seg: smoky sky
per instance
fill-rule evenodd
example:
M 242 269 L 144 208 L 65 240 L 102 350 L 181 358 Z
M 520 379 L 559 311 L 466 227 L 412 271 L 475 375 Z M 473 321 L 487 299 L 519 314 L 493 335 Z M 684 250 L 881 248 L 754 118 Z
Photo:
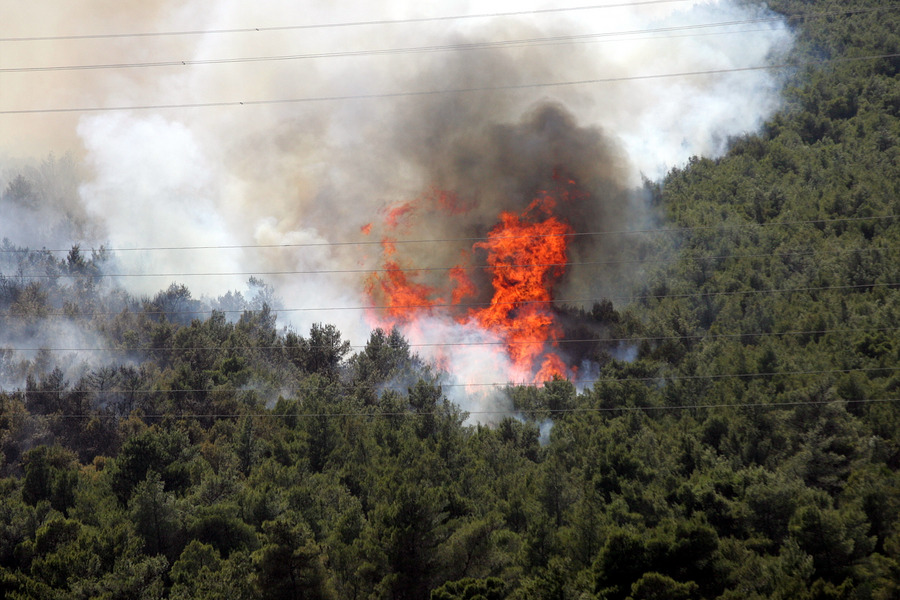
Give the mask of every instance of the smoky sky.
M 208 246 L 219 250 L 129 252 L 117 256 L 119 273 L 174 273 L 174 277 L 133 278 L 119 283 L 149 295 L 177 280 L 214 297 L 246 285 L 245 273 L 298 272 L 267 276 L 286 306 L 301 309 L 287 316 L 300 330 L 312 322 L 331 321 L 356 342 L 368 334 L 359 310 L 316 312 L 314 308 L 358 307 L 364 300 L 364 269 L 380 265 L 380 248 L 352 243 L 376 239 L 384 230 L 364 237 L 360 228 L 380 221 L 391 207 L 425 197 L 435 189 L 452 192 L 472 209 L 451 219 L 423 209 L 394 234 L 415 240 L 485 236 L 503 210 L 520 212 L 562 167 L 584 191 L 583 202 L 562 207 L 562 217 L 584 233 L 639 228 L 648 216 L 639 188 L 642 176 L 656 179 L 694 154 L 717 155 L 729 136 L 755 130 L 780 104 L 778 73 L 728 70 L 771 63 L 790 49 L 791 33 L 783 22 L 674 36 L 652 34 L 593 38 L 569 43 L 528 42 L 489 49 L 462 49 L 466 44 L 659 29 L 771 16 L 764 6 L 741 2 L 685 2 L 585 11 L 525 14 L 552 5 L 539 2 L 446 2 L 438 8 L 422 3 L 292 2 L 285 0 L 151 3 L 93 0 L 75 5 L 59 0 L 29 11 L 6 9 L 5 35 L 12 37 L 97 33 L 208 30 L 516 12 L 515 16 L 229 34 L 6 43 L 0 61 L 3 67 L 197 60 L 358 52 L 352 57 L 226 63 L 178 67 L 2 73 L 2 109 L 147 106 L 280 99 L 306 100 L 247 106 L 0 115 L 0 175 L 4 189 L 25 160 L 39 164 L 50 152 L 76 160 L 80 182 L 61 203 L 80 220 L 70 243 L 114 248 Z M 572 262 L 596 264 L 571 267 L 559 293 L 578 298 L 608 294 L 617 269 L 595 265 L 622 255 L 622 244 L 611 237 L 585 235 L 569 248 Z M 454 265 L 463 244 L 434 244 L 406 250 L 406 259 L 430 266 Z M 577 84 L 573 82 L 706 70 L 724 71 L 719 77 L 648 77 L 614 83 Z M 41 238 L 40 229 L 17 221 L 16 232 L 33 231 L 32 239 L 17 240 L 37 248 L 66 241 Z M 380 53 L 376 50 L 426 47 L 445 50 Z M 0 237 L 14 226 L 0 220 Z

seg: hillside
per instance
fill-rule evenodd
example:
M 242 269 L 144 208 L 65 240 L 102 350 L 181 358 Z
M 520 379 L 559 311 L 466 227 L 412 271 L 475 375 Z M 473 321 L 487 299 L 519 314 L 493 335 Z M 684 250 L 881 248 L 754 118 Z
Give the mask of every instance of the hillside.
M 143 297 L 113 284 L 101 274 L 115 254 L 74 247 L 65 257 L 7 242 L 0 249 L 0 330 L 9 342 L 0 354 L 0 592 L 7 598 L 127 598 L 660 599 L 888 599 L 900 596 L 900 87 L 900 24 L 895 7 L 857 0 L 850 2 L 773 1 L 770 8 L 786 15 L 814 12 L 828 16 L 791 19 L 797 35 L 781 109 L 756 133 L 733 138 L 721 158 L 697 157 L 644 186 L 658 224 L 629 249 L 641 261 L 628 296 L 604 298 L 592 306 L 558 306 L 559 317 L 597 372 L 577 385 L 563 378 L 506 389 L 512 408 L 500 415 L 467 414 L 447 398 L 456 381 L 429 363 L 398 330 L 378 329 L 358 348 L 327 322 L 300 333 L 280 323 L 274 291 L 261 280 L 251 279 L 251 293 L 208 298 L 178 284 Z M 31 170 L 4 190 L 0 207 L 39 205 L 41 182 Z M 58 227 L 79 227 L 78 215 L 67 215 Z M 43 169 L 59 168 L 64 161 L 50 158 Z

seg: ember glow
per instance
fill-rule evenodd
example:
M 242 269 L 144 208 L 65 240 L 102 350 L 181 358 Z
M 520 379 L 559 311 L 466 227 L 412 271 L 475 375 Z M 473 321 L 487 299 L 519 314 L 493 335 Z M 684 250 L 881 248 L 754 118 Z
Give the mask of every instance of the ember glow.
M 402 264 L 397 257 L 395 241 L 387 238 L 383 241 L 383 269 L 368 279 L 367 291 L 375 309 L 369 313 L 373 324 L 382 327 L 401 326 L 407 333 L 421 329 L 418 320 L 444 314 L 460 325 L 477 327 L 499 342 L 495 347 L 506 356 L 511 372 L 505 374 L 510 381 L 524 378 L 539 384 L 552 378 L 573 375 L 574 369 L 568 367 L 555 346 L 564 333 L 552 306 L 554 289 L 564 274 L 568 260 L 568 242 L 575 229 L 555 212 L 558 206 L 579 197 L 574 180 L 553 177 L 558 189 L 540 191 L 522 212 L 502 211 L 497 217 L 497 222 L 483 237 L 465 250 L 461 263 L 449 269 L 449 277 L 429 278 L 442 283 L 431 285 L 421 282 L 439 268 L 422 269 L 416 264 Z M 451 217 L 461 211 L 461 204 L 453 193 L 433 192 L 419 201 Z M 401 217 L 415 213 L 416 203 L 406 203 L 386 211 L 384 221 L 385 231 L 392 231 L 409 225 Z M 469 277 L 481 270 L 487 277 Z M 486 289 L 480 289 L 475 282 L 482 280 Z

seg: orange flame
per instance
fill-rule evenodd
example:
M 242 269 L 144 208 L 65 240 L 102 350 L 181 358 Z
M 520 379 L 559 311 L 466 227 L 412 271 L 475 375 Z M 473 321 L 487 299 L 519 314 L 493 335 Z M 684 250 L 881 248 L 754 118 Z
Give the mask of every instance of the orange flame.
M 404 219 L 409 217 L 410 214 L 414 211 L 415 207 L 412 202 L 407 202 L 389 209 L 385 218 L 385 222 L 390 228 L 394 229 L 398 227 Z
M 455 266 L 450 270 L 449 275 L 451 279 L 455 284 L 452 294 L 451 301 L 453 305 L 459 305 L 464 298 L 474 296 L 477 291 L 475 286 L 464 269 L 460 266 Z
M 483 250 L 487 253 L 486 268 L 493 289 L 480 293 L 465 267 L 455 266 L 449 270 L 449 277 L 430 285 L 420 282 L 421 276 L 434 274 L 403 267 L 392 239 L 383 238 L 384 269 L 368 278 L 366 290 L 373 303 L 382 310 L 370 312 L 370 318 L 381 328 L 397 325 L 415 326 L 417 319 L 442 307 L 452 312 L 458 323 L 473 323 L 497 337 L 515 372 L 510 374 L 511 378 L 527 373 L 538 383 L 575 373 L 553 349 L 564 333 L 552 309 L 553 289 L 564 273 L 568 258 L 567 245 L 573 228 L 554 214 L 558 203 L 570 201 L 577 193 L 573 191 L 574 182 L 553 174 L 560 187 L 557 193 L 541 192 L 521 214 L 502 212 L 497 223 L 489 232 L 486 240 L 476 243 L 467 251 L 464 262 L 470 264 L 474 251 Z M 418 202 L 397 205 L 385 215 L 385 230 L 407 229 L 411 214 L 428 213 L 428 209 L 450 216 L 463 213 L 474 205 L 462 202 L 452 193 L 433 190 Z M 460 311 L 464 298 L 491 296 L 486 306 Z
M 489 306 L 471 311 L 471 315 L 482 327 L 499 333 L 506 342 L 508 354 L 516 368 L 528 372 L 535 372 L 535 362 L 542 353 L 546 355 L 536 375 L 543 381 L 555 375 L 564 376 L 566 372 L 565 364 L 556 355 L 546 354 L 544 344 L 554 344 L 563 334 L 551 310 L 552 290 L 563 273 L 567 260 L 567 234 L 572 233 L 572 228 L 551 214 L 556 202 L 552 195 L 544 193 L 527 208 L 522 217 L 506 212 L 500 214 L 500 223 L 490 231 L 487 241 L 476 243 L 475 247 L 486 249 L 494 292 Z M 526 220 L 532 212 L 541 212 L 548 216 L 542 220 Z
M 434 288 L 413 281 L 417 273 L 414 271 L 403 269 L 397 260 L 389 258 L 396 254 L 396 246 L 392 240 L 386 239 L 381 241 L 385 259 L 383 270 L 368 279 L 366 286 L 367 295 L 371 298 L 379 298 L 383 303 L 384 316 L 380 318 L 372 314 L 373 319 L 386 328 L 412 321 L 420 311 L 427 310 L 436 302 L 430 298 L 434 295 Z

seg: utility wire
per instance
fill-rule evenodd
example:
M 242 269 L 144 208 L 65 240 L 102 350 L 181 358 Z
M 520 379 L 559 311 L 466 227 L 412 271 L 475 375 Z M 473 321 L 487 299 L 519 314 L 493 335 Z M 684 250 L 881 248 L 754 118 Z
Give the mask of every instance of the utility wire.
M 668 263 L 683 261 L 708 261 L 755 258 L 784 258 L 853 255 L 880 252 L 891 252 L 893 248 L 883 247 L 862 248 L 827 251 L 739 254 L 707 256 L 684 256 L 654 259 L 639 259 L 608 261 L 573 261 L 558 263 L 481 265 L 464 266 L 460 265 L 431 267 L 392 267 L 361 269 L 279 270 L 275 271 L 149 273 L 99 273 L 93 274 L 64 272 L 56 273 L 16 273 L 5 275 L 0 271 L 0 280 L 7 279 L 21 280 L 30 279 L 59 279 L 92 280 L 107 278 L 197 277 L 220 276 L 246 276 L 359 274 L 441 272 L 462 269 L 466 271 L 512 269 L 527 269 L 584 266 L 603 266 Z
M 83 113 L 180 109 L 197 108 L 214 108 L 287 104 L 296 104 L 436 96 L 440 95 L 498 91 L 513 91 L 527 89 L 540 89 L 600 84 L 683 77 L 716 75 L 767 70 L 794 69 L 806 67 L 899 57 L 900 53 L 885 54 L 825 59 L 810 61 L 780 63 L 741 67 L 614 77 L 566 81 L 480 86 L 474 87 L 341 95 L 275 99 L 222 101 L 195 103 L 132 105 L 126 106 L 53 108 L 6 110 L 0 111 L 0 115 L 42 114 L 57 113 Z
M 17 42 L 104 39 L 209 35 L 321 29 L 369 26 L 396 25 L 431 22 L 522 16 L 583 11 L 684 2 L 689 0 L 640 0 L 632 2 L 542 9 L 523 11 L 497 12 L 466 15 L 451 15 L 398 19 L 388 19 L 296 25 L 286 25 L 266 27 L 253 27 L 222 29 L 208 29 L 156 32 L 144 32 L 43 36 L 0 38 L 0 42 Z
M 287 55 L 208 59 L 187 59 L 138 63 L 123 63 L 72 65 L 57 65 L 34 67 L 18 67 L 0 68 L 0 73 L 42 72 L 167 67 L 177 67 L 220 64 L 233 64 L 313 59 L 341 58 L 345 57 L 395 55 L 449 51 L 488 50 L 492 49 L 549 46 L 609 42 L 615 36 L 622 36 L 622 41 L 632 42 L 637 41 L 678 39 L 752 33 L 770 32 L 771 28 L 758 27 L 724 31 L 709 31 L 679 34 L 674 30 L 666 35 L 668 28 L 642 30 L 578 35 L 541 38 L 422 47 L 380 49 Z M 702 27 L 702 24 L 693 26 L 684 26 L 685 29 Z M 650 33 L 640 38 L 638 33 Z
M 784 22 L 781 16 L 773 16 L 727 21 L 622 31 L 603 32 L 478 42 L 377 49 L 371 49 L 284 55 L 202 59 L 188 59 L 131 63 L 117 63 L 0 68 L 0 73 L 46 72 L 63 71 L 95 70 L 195 66 L 206 65 L 286 61 L 371 56 L 380 56 L 458 51 L 485 50 L 502 48 L 525 47 L 589 42 L 618 37 L 666 33 L 671 33 L 765 23 Z
M 859 404 L 900 402 L 900 398 L 856 398 L 854 399 L 840 399 L 773 402 L 670 405 L 599 407 L 566 408 L 554 409 L 545 408 L 535 409 L 484 410 L 460 411 L 464 415 L 482 415 L 511 416 L 526 413 L 551 414 L 630 412 L 647 412 L 729 408 L 771 408 L 775 409 L 800 406 L 818 406 L 832 404 Z M 169 419 L 182 420 L 186 419 L 235 418 L 264 418 L 268 419 L 299 418 L 392 417 L 409 417 L 446 416 L 446 411 L 386 411 L 372 410 L 366 411 L 322 412 L 312 413 L 278 413 L 272 412 L 187 414 L 167 413 L 154 414 L 134 413 L 134 416 L 144 419 Z M 133 415 L 122 416 L 107 412 L 92 413 L 39 415 L 30 413 L 9 414 L 9 418 L 28 418 L 32 419 L 47 418 L 82 419 L 104 418 L 125 419 Z
M 866 290 L 878 288 L 900 288 L 900 282 L 875 282 L 864 284 L 786 288 L 669 294 L 622 295 L 580 298 L 499 302 L 448 303 L 438 302 L 427 304 L 336 306 L 285 308 L 269 308 L 271 314 L 282 313 L 349 311 L 375 311 L 426 310 L 445 308 L 467 309 L 494 306 L 503 306 L 518 307 L 529 305 L 552 305 L 575 306 L 615 299 L 629 301 L 694 298 L 696 299 L 713 297 L 844 290 Z M 115 316 L 123 312 L 55 312 L 48 311 L 40 314 L 18 315 L 11 312 L 0 313 L 0 317 L 27 318 L 43 318 L 54 316 L 71 318 L 78 317 Z M 216 313 L 229 314 L 242 314 L 248 312 L 259 312 L 242 309 L 196 309 L 198 310 L 148 311 L 140 311 L 145 315 L 200 315 Z
M 555 238 L 577 238 L 612 235 L 646 235 L 665 234 L 684 235 L 691 232 L 714 231 L 724 232 L 772 227 L 804 225 L 825 225 L 835 223 L 870 221 L 880 221 L 899 218 L 897 213 L 877 216 L 771 221 L 763 223 L 748 223 L 737 225 L 699 226 L 672 228 L 612 230 L 593 232 L 574 232 L 559 234 L 541 234 L 518 236 L 475 237 L 422 239 L 359 240 L 353 241 L 268 244 L 242 244 L 226 245 L 125 247 L 107 248 L 101 245 L 97 250 L 110 253 L 131 252 L 258 249 L 299 248 L 326 248 L 350 246 L 383 246 L 386 240 L 393 245 L 448 243 L 473 243 L 491 240 L 505 240 Z M 27 253 L 70 253 L 73 248 L 57 249 L 39 249 L 0 247 L 0 254 Z
M 195 30 L 160 32 L 128 33 L 97 34 L 55 36 L 37 36 L 13 38 L 0 38 L 0 42 L 47 41 L 81 39 L 98 39 L 140 37 L 153 37 L 245 33 L 336 28 L 365 26 L 406 24 L 457 20 L 491 18 L 581 11 L 683 2 L 689 0 L 640 0 L 635 2 L 542 9 L 523 11 L 484 13 L 465 15 L 453 15 L 399 19 L 391 19 L 315 24 L 204 30 Z
M 788 331 L 782 332 L 764 332 L 717 334 L 701 334 L 670 336 L 642 336 L 611 338 L 553 339 L 553 345 L 561 345 L 581 343 L 616 344 L 693 340 L 739 339 L 756 337 L 819 336 L 833 334 L 846 334 L 864 332 L 886 332 L 900 330 L 900 326 L 873 328 L 850 328 Z M 162 352 L 176 353 L 202 351 L 230 352 L 237 350 L 267 350 L 290 351 L 296 348 L 287 344 L 269 345 L 231 345 L 225 343 L 213 346 L 163 346 L 113 347 L 106 348 L 90 347 L 17 347 L 0 345 L 0 356 L 5 352 L 100 352 L 117 353 Z M 551 342 L 547 340 L 527 340 L 501 341 L 418 343 L 407 343 L 405 347 L 412 348 L 481 347 L 496 346 L 545 345 Z M 311 345 L 302 347 L 303 350 L 329 349 L 333 346 Z M 351 344 L 347 347 L 353 350 L 361 350 L 367 348 L 368 344 Z
M 859 372 L 867 373 L 899 371 L 900 367 L 873 367 L 868 368 L 810 370 L 711 374 L 712 375 L 667 375 L 661 374 L 649 376 L 613 378 L 575 379 L 573 383 L 582 384 L 646 382 L 673 381 L 698 381 L 711 380 L 814 375 L 832 375 Z M 293 386 L 274 386 L 266 388 L 217 389 L 213 387 L 192 389 L 132 389 L 124 388 L 91 390 L 74 388 L 44 389 L 25 391 L 29 394 L 43 394 L 48 395 L 80 392 L 98 394 L 156 394 L 163 395 L 193 393 L 240 393 L 250 391 L 260 392 L 264 391 L 295 392 L 301 389 Z M 431 384 L 441 388 L 500 388 L 531 387 L 540 386 L 532 382 L 521 381 L 460 383 L 448 383 L 435 380 Z M 0 393 L 10 394 L 25 390 L 0 389 Z
M 11 37 L 0 38 L 0 43 L 46 41 L 163 37 L 273 32 L 277 31 L 306 30 L 368 26 L 396 25 L 431 22 L 510 17 L 597 10 L 684 2 L 689 0 L 636 0 L 638 1 L 608 4 L 552 8 L 521 11 L 501 12 L 398 19 L 391 19 L 315 24 L 219 29 L 206 29 L 154 32 L 138 32 Z M 783 14 L 782 19 L 798 20 L 835 15 L 845 16 L 893 10 L 900 6 L 896 3 L 878 7 L 851 9 L 805 13 Z

